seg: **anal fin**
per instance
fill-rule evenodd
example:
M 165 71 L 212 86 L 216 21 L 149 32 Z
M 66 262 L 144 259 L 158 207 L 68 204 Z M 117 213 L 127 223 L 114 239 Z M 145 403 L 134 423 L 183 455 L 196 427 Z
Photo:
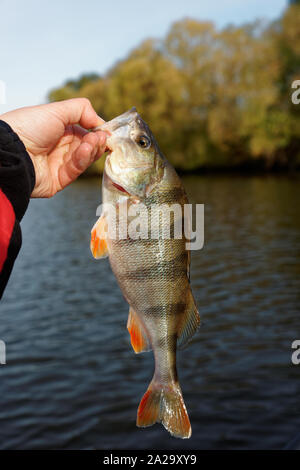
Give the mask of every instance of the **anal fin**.
M 135 353 L 145 352 L 151 350 L 151 345 L 146 332 L 136 312 L 130 307 L 129 312 L 127 327 L 131 337 L 131 343 Z

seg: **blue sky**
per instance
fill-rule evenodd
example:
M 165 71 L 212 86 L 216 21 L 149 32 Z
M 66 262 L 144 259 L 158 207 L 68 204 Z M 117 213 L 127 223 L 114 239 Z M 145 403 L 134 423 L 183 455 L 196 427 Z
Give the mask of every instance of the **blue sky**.
M 173 22 L 187 16 L 202 20 L 212 20 L 219 28 L 231 23 L 238 24 L 261 18 L 269 20 L 277 18 L 282 12 L 287 4 L 287 0 L 149 0 L 108 0 L 104 1 L 88 0 L 84 2 L 76 0 L 52 0 L 48 1 L 28 0 L 0 0 L 0 81 L 5 82 L 6 92 L 6 104 L 0 104 L 0 114 L 8 110 L 23 106 L 45 102 L 48 90 L 60 85 L 68 78 L 77 78 L 82 72 L 93 72 L 104 73 L 115 61 L 121 59 L 142 40 L 148 37 L 163 37 Z

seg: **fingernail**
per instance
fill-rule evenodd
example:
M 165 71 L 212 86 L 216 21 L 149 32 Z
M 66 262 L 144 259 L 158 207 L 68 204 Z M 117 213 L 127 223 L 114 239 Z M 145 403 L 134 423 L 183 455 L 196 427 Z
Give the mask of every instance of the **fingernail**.
M 81 159 L 78 161 L 78 165 L 79 169 L 84 170 L 87 166 L 87 161 L 85 159 Z
M 98 127 L 99 125 L 100 127 L 100 125 L 105 123 L 105 119 L 104 121 L 103 118 L 102 118 L 98 115 L 97 114 L 99 121 Z

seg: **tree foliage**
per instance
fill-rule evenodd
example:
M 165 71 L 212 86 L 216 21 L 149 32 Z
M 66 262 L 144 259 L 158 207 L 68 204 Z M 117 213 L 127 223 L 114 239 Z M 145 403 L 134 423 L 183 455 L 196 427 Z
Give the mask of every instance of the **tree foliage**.
M 267 167 L 296 165 L 300 163 L 299 146 L 300 142 L 299 119 L 300 105 L 291 104 L 292 81 L 300 78 L 300 5 L 293 1 L 280 19 L 270 24 L 256 22 L 237 27 L 230 26 L 218 31 L 213 23 L 186 18 L 174 24 L 165 38 L 159 41 L 151 39 L 144 41 L 123 60 L 119 62 L 103 77 L 93 74 L 82 75 L 78 80 L 69 80 L 61 87 L 49 92 L 49 100 L 59 100 L 83 95 L 90 99 L 97 112 L 105 119 L 110 119 L 135 106 L 149 124 L 163 151 L 177 168 L 188 170 L 205 167 L 229 167 L 246 164 L 263 165 Z

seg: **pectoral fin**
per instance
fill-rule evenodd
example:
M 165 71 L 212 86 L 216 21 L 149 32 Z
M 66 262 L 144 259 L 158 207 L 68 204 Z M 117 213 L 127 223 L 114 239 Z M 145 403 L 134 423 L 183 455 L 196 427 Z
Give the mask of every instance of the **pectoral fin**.
M 108 257 L 107 238 L 107 223 L 106 219 L 103 214 L 98 220 L 94 226 L 91 232 L 91 239 L 90 248 L 93 255 L 96 259 Z
M 151 346 L 145 330 L 138 316 L 134 310 L 130 307 L 128 317 L 127 328 L 130 334 L 131 338 L 131 343 L 135 353 L 138 353 L 151 350 Z
M 178 331 L 178 335 L 177 344 L 179 348 L 183 348 L 190 340 L 196 332 L 200 325 L 200 318 L 199 313 L 195 304 L 195 301 L 191 291 L 188 291 L 188 298 L 186 308 L 183 314 L 180 325 Z

